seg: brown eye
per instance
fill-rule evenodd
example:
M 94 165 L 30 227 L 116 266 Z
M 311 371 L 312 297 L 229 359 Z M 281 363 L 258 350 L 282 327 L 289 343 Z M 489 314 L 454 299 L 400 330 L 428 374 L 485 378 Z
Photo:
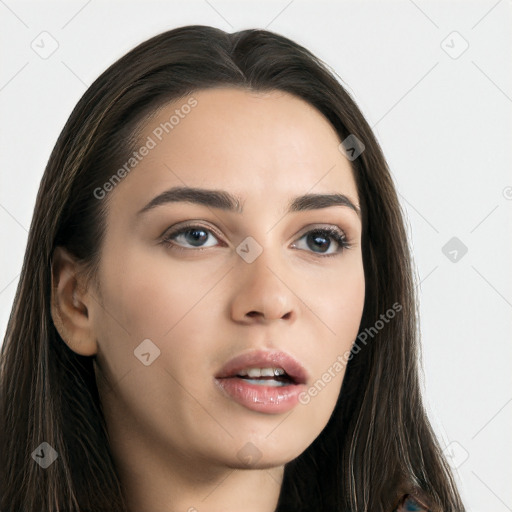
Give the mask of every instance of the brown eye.
M 339 249 L 329 254 L 320 253 L 313 251 L 323 257 L 335 256 L 341 253 L 346 249 L 351 248 L 344 233 L 336 228 L 330 227 L 328 228 L 320 228 L 312 230 L 303 235 L 300 240 L 306 238 L 306 243 L 308 247 L 327 248 L 326 250 L 330 250 L 332 243 L 330 241 L 334 240 L 335 244 Z
M 313 229 L 304 234 L 298 241 L 306 239 L 306 250 L 322 257 L 327 257 L 339 255 L 346 249 L 350 248 L 349 243 L 344 233 L 339 228 L 331 227 Z M 165 234 L 161 242 L 163 244 L 170 249 L 182 251 L 187 250 L 203 250 L 209 247 L 213 247 L 217 244 L 204 245 L 210 239 L 218 239 L 212 230 L 199 225 L 189 225 L 175 230 Z M 326 253 L 331 247 L 334 240 L 335 252 Z M 188 244 L 190 247 L 183 247 Z M 298 247 L 295 243 L 293 247 Z M 320 251 L 314 250 L 320 248 Z

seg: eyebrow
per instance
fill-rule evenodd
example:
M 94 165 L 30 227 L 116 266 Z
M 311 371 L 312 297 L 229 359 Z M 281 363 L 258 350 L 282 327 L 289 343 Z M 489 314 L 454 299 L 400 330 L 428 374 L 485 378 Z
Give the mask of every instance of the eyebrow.
M 174 187 L 163 192 L 154 198 L 140 210 L 137 212 L 137 216 L 164 204 L 176 202 L 185 202 L 197 204 L 240 214 L 243 213 L 243 209 L 240 198 L 226 191 L 187 187 Z M 338 193 L 330 194 L 307 194 L 295 197 L 289 202 L 287 213 L 320 209 L 335 206 L 343 206 L 352 209 L 360 218 L 360 208 L 353 203 L 346 195 Z

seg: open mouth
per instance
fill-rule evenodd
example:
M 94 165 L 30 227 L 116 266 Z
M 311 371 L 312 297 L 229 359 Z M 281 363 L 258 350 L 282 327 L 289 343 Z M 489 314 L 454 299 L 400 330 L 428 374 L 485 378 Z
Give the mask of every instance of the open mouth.
M 281 387 L 296 384 L 295 380 L 290 376 L 286 372 L 283 368 L 252 368 L 239 371 L 233 378 L 240 378 L 250 384 L 262 386 Z
M 308 373 L 302 364 L 286 353 L 281 351 L 272 351 L 254 350 L 243 353 L 227 362 L 224 366 L 214 377 L 215 383 L 224 396 L 253 411 L 268 414 L 277 414 L 289 411 L 299 403 L 299 394 L 305 391 L 308 378 Z

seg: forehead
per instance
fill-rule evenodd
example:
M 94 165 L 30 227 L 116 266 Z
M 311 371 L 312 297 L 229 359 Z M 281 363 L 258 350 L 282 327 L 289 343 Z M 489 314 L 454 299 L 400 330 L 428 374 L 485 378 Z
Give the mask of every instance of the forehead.
M 116 190 L 116 195 L 123 190 L 124 199 L 142 208 L 142 202 L 170 187 L 185 186 L 228 190 L 251 203 L 251 198 L 266 202 L 270 208 L 283 203 L 287 198 L 307 193 L 344 193 L 357 203 L 357 191 L 350 163 L 338 148 L 340 140 L 332 125 L 319 111 L 302 99 L 283 91 L 260 92 L 228 87 L 197 91 L 160 107 L 142 127 L 137 147 L 147 146 L 151 148 L 136 164 Z

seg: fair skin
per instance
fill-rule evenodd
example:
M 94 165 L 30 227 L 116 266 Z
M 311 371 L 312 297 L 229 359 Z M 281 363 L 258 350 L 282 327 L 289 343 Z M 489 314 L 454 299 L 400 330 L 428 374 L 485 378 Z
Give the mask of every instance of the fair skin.
M 305 194 L 343 194 L 358 207 L 359 199 L 350 163 L 338 149 L 340 140 L 326 118 L 305 102 L 284 92 L 255 93 L 230 87 L 194 92 L 197 104 L 109 194 L 106 231 L 98 274 L 99 289 L 81 282 L 75 261 L 62 248 L 55 251 L 52 315 L 63 340 L 80 355 L 94 355 L 97 381 L 108 427 L 111 448 L 131 512 L 235 512 L 272 512 L 277 505 L 285 464 L 300 455 L 321 432 L 333 412 L 345 371 L 338 371 L 317 396 L 287 412 L 274 414 L 252 411 L 218 392 L 212 378 L 230 358 L 254 348 L 286 350 L 308 371 L 308 389 L 351 347 L 358 333 L 364 302 L 364 275 L 361 250 L 361 219 L 355 210 L 342 205 L 285 213 L 291 198 Z M 243 214 L 181 201 L 163 204 L 138 215 L 138 211 L 163 191 L 178 186 L 224 190 L 240 197 Z M 186 232 L 173 240 L 177 251 L 161 243 L 163 233 L 185 221 L 206 231 L 197 243 Z M 187 100 L 167 104 L 149 120 L 140 136 L 141 144 Z M 133 353 L 145 338 L 157 346 L 161 354 L 147 367 Z M 235 250 L 248 235 L 255 239 L 263 252 L 249 264 Z M 316 244 L 312 229 L 336 227 L 344 233 L 351 247 L 343 249 L 327 234 Z M 247 442 L 258 455 L 249 468 L 240 458 L 240 450 L 247 450 Z

